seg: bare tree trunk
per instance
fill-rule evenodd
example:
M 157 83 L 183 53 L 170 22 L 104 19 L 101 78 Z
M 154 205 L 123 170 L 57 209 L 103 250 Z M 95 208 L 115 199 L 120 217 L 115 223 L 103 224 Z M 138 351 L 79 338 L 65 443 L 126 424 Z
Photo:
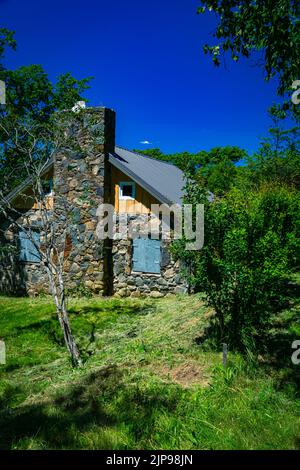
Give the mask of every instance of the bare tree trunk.
M 80 366 L 82 363 L 80 358 L 80 354 L 73 336 L 72 333 L 68 315 L 65 302 L 65 294 L 64 283 L 61 272 L 57 273 L 58 280 L 59 284 L 59 288 L 57 288 L 55 280 L 55 275 L 52 271 L 50 267 L 46 267 L 50 283 L 52 293 L 55 305 L 58 318 L 63 334 L 65 343 L 71 357 L 72 365 L 76 367 Z
M 64 126 L 59 122 L 54 122 L 51 128 L 42 128 L 33 126 L 19 125 L 13 129 L 6 129 L 0 119 L 0 128 L 15 147 L 19 153 L 22 170 L 26 170 L 32 193 L 27 194 L 27 186 L 22 187 L 19 197 L 30 202 L 30 209 L 25 213 L 13 205 L 14 199 L 7 198 L 7 193 L 0 187 L 0 212 L 10 223 L 12 227 L 25 234 L 25 238 L 31 242 L 35 256 L 37 252 L 41 263 L 47 273 L 59 323 L 64 337 L 65 344 L 70 355 L 73 366 L 78 366 L 82 364 L 79 351 L 72 333 L 66 305 L 64 271 L 64 265 L 66 249 L 66 242 L 70 227 L 70 218 L 73 209 L 73 205 L 66 196 L 59 195 L 59 205 L 53 202 L 53 206 L 48 206 L 49 199 L 44 190 L 45 174 L 45 168 L 62 148 L 81 149 L 77 138 L 67 138 Z M 37 242 L 34 233 L 34 223 L 37 229 L 43 238 L 41 242 Z M 31 211 L 34 207 L 35 217 L 31 219 Z M 14 172 L 19 170 L 15 167 Z
M 63 332 L 65 343 L 70 354 L 72 363 L 75 368 L 81 365 L 81 361 L 79 352 L 71 330 L 69 318 L 65 307 L 63 303 L 57 311 L 59 321 Z

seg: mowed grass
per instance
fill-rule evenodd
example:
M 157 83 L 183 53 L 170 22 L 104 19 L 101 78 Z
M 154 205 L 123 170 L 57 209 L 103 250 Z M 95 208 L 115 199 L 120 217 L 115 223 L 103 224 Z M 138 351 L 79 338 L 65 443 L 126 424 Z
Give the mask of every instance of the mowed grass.
M 65 349 L 51 298 L 12 298 L 0 297 L 0 337 L 6 341 L 7 363 L 0 366 L 0 449 L 251 449 L 295 449 L 300 447 L 300 402 L 293 388 L 282 384 L 282 371 L 263 367 L 249 368 L 241 357 L 230 353 L 227 370 L 221 367 L 221 353 L 204 350 L 197 340 L 202 335 L 212 313 L 203 303 L 200 296 L 179 296 L 156 300 L 110 299 L 73 299 L 69 301 L 70 318 L 84 361 L 84 366 L 76 370 L 72 369 Z

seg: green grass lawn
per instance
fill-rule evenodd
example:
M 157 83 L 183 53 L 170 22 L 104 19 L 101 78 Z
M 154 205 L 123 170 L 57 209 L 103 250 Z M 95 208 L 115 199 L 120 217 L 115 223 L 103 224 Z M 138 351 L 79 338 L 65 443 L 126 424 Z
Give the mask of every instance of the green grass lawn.
M 221 365 L 221 353 L 205 351 L 198 341 L 208 323 L 211 312 L 204 305 L 199 295 L 171 297 L 157 300 L 73 299 L 68 302 L 72 326 L 84 360 L 83 368 L 73 370 L 63 344 L 51 298 L 12 298 L 0 297 L 0 337 L 6 341 L 7 363 L 0 366 L 0 449 L 295 449 L 300 447 L 300 401 L 290 376 L 290 362 L 286 367 L 276 364 L 251 368 L 237 355 L 229 353 L 229 366 L 225 371 Z M 300 366 L 294 366 L 293 377 L 300 374 Z

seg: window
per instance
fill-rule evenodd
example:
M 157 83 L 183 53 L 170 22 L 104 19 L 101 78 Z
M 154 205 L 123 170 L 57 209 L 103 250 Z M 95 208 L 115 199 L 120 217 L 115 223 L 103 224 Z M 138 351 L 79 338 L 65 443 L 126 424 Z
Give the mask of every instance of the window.
M 120 182 L 119 185 L 119 198 L 122 199 L 135 199 L 135 183 L 133 182 Z
M 28 238 L 28 234 L 25 232 L 19 232 L 20 254 L 20 261 L 34 263 L 40 262 L 40 257 L 37 249 L 34 244 L 30 238 Z M 32 231 L 32 236 L 35 242 L 39 247 L 40 243 L 40 233 L 36 231 Z
M 133 246 L 132 267 L 133 271 L 138 272 L 160 274 L 161 250 L 161 244 L 159 240 L 146 239 L 138 238 L 133 241 Z
M 42 183 L 42 189 L 44 196 L 51 196 L 53 192 L 53 179 L 48 179 L 50 180 L 44 180 Z

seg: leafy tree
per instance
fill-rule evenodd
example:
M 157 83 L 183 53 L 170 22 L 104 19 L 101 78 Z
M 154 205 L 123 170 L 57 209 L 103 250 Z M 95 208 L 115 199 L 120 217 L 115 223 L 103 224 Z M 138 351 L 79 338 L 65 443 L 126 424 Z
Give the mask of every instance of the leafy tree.
M 259 149 L 247 162 L 247 177 L 250 183 L 255 186 L 259 186 L 266 181 L 277 181 L 285 184 L 294 186 L 299 189 L 300 185 L 300 127 L 298 126 L 288 129 L 283 128 L 281 123 L 285 117 L 285 112 L 277 106 L 273 106 L 270 110 L 270 116 L 273 122 L 269 130 L 269 136 L 263 140 Z
M 70 109 L 76 101 L 85 100 L 81 95 L 89 86 L 88 84 L 91 78 L 75 79 L 69 72 L 59 76 L 56 83 L 52 83 L 41 65 L 34 65 L 22 66 L 14 70 L 6 69 L 3 65 L 0 69 L 0 79 L 6 83 L 6 104 L 0 109 L 0 183 L 4 181 L 4 177 L 11 174 L 11 180 L 5 180 L 9 181 L 10 189 L 21 181 L 24 176 L 22 172 L 18 175 L 13 171 L 21 157 L 15 143 L 15 137 L 14 133 L 17 128 L 25 125 L 28 130 L 31 126 L 36 132 L 37 127 L 44 128 L 47 133 L 46 126 L 52 126 L 52 118 L 56 110 Z M 16 45 L 13 35 L 14 33 L 2 28 L 0 32 L 0 60 L 3 56 L 5 47 L 9 46 L 15 49 Z M 22 145 L 26 146 L 24 140 L 29 135 L 23 133 L 18 137 L 23 139 Z
M 300 66 L 299 48 L 300 44 L 299 26 L 300 8 L 298 0 L 257 0 L 253 1 L 227 0 L 200 0 L 203 6 L 199 8 L 199 14 L 208 11 L 216 13 L 219 21 L 213 36 L 218 39 L 218 45 L 214 46 L 204 45 L 204 52 L 212 54 L 215 65 L 221 64 L 219 58 L 222 52 L 230 51 L 233 60 L 238 60 L 240 56 L 249 57 L 253 51 L 263 51 L 264 65 L 267 80 L 278 74 L 279 81 L 279 90 L 281 94 L 289 88 L 292 81 L 297 80 Z
M 16 42 L 14 38 L 14 31 L 11 31 L 6 28 L 0 28 L 0 60 L 2 61 L 5 51 L 7 47 L 11 47 L 14 51 L 16 48 Z M 0 61 L 0 71 L 3 67 Z
M 171 154 L 165 154 L 158 148 L 143 150 L 136 150 L 137 152 L 163 161 L 167 161 L 176 165 L 183 171 L 193 176 L 198 183 L 216 194 L 222 194 L 229 190 L 236 178 L 239 171 L 236 164 L 247 157 L 247 153 L 238 147 L 234 146 L 227 146 L 223 147 L 216 147 L 208 151 L 201 151 L 197 153 L 184 152 Z
M 160 160 L 169 162 L 177 166 L 184 171 L 188 171 L 196 168 L 199 164 L 199 155 L 191 153 L 186 151 L 172 154 L 165 154 L 158 148 L 152 148 L 154 149 L 140 150 L 133 150 L 141 154 L 149 156 L 152 158 Z
M 256 51 L 262 52 L 261 64 L 264 68 L 267 81 L 274 77 L 278 77 L 278 93 L 282 95 L 291 89 L 293 81 L 299 79 L 300 61 L 299 51 L 300 47 L 300 5 L 299 0 L 255 0 L 251 1 L 237 0 L 200 0 L 202 5 L 198 10 L 199 13 L 214 12 L 217 16 L 218 22 L 213 35 L 216 40 L 214 45 L 204 44 L 204 52 L 212 55 L 212 59 L 215 65 L 220 65 L 221 55 L 229 52 L 233 61 L 238 61 L 241 56 L 248 58 Z M 294 104 L 292 109 L 296 112 L 297 108 Z
M 237 147 L 225 146 L 227 147 L 216 147 L 208 151 L 202 151 L 199 155 L 199 167 L 195 178 L 197 182 L 216 195 L 221 195 L 226 193 L 232 187 L 236 180 L 239 171 L 236 165 L 238 162 L 246 158 L 247 154 L 244 150 Z
M 158 148 L 151 148 L 142 150 L 136 149 L 133 150 L 133 151 L 143 155 L 146 155 L 150 157 L 155 159 L 168 161 L 169 159 L 169 155 L 165 154 Z

